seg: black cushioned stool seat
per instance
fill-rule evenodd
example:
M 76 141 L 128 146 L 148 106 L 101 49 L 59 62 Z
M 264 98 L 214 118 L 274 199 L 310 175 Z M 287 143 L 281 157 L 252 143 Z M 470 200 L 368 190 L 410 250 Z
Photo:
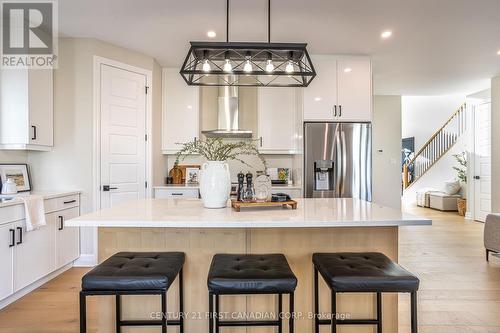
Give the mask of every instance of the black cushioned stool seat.
M 282 332 L 282 300 L 283 294 L 289 294 L 289 309 L 290 315 L 294 310 L 294 292 L 297 285 L 297 280 L 283 254 L 216 254 L 213 258 L 209 272 L 207 281 L 209 293 L 209 332 L 212 333 L 214 329 L 218 333 L 220 327 L 257 326 L 278 326 L 278 332 Z M 276 294 L 278 298 L 278 313 L 277 320 L 256 321 L 220 320 L 219 315 L 219 295 L 235 295 L 237 294 Z M 293 316 L 289 315 L 289 332 L 293 333 L 294 327 Z M 213 315 L 214 299 L 215 297 L 215 321 Z
M 86 333 L 86 297 L 97 295 L 114 295 L 116 299 L 116 332 L 121 333 L 121 326 L 161 326 L 163 333 L 167 333 L 167 325 L 178 325 L 181 333 L 183 333 L 183 316 L 179 316 L 178 320 L 167 320 L 166 295 L 169 288 L 175 279 L 179 277 L 179 313 L 183 313 L 183 276 L 182 272 L 185 259 L 185 254 L 181 252 L 120 252 L 112 256 L 86 274 L 82 279 L 82 289 L 80 293 L 80 333 Z M 161 295 L 161 303 L 163 316 L 161 320 L 121 320 L 121 295 Z
M 319 325 L 332 325 L 332 333 L 336 333 L 336 325 L 348 324 L 353 325 L 376 325 L 378 333 L 382 333 L 382 301 L 381 292 L 403 292 L 411 294 L 411 333 L 417 333 L 417 303 L 416 293 L 419 287 L 419 279 L 383 254 L 375 252 L 358 253 L 350 252 L 342 252 L 340 253 L 314 253 L 312 259 L 314 266 L 314 276 L 315 332 L 319 333 Z M 377 319 L 356 319 L 336 320 L 336 293 L 355 293 L 357 292 L 371 292 L 377 294 L 376 303 Z M 319 320 L 319 301 L 318 272 L 331 290 L 331 300 L 332 304 L 331 319 L 327 320 Z
M 185 255 L 181 252 L 158 253 L 154 252 L 143 252 L 139 253 L 127 252 L 120 252 L 111 257 L 86 274 L 82 279 L 82 290 L 86 291 L 111 290 L 119 291 L 132 290 L 167 290 L 175 279 L 182 268 L 185 260 Z
M 280 254 L 256 255 L 218 254 L 213 258 L 208 277 L 208 287 L 210 292 L 215 293 L 223 293 L 227 294 L 234 293 L 238 294 L 253 293 L 289 293 L 295 290 L 297 283 L 297 279 L 290 268 L 284 255 Z
M 315 253 L 313 256 L 313 263 L 331 289 L 341 292 L 409 292 L 418 290 L 419 284 L 419 279 L 383 254 L 370 252 L 371 253 Z

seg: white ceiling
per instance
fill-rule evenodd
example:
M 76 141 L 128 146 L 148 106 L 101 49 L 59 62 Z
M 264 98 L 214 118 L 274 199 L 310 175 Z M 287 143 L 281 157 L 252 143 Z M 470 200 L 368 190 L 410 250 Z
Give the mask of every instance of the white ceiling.
M 375 94 L 431 95 L 472 92 L 488 87 L 490 78 L 500 74 L 500 56 L 496 54 L 500 47 L 500 0 L 272 0 L 272 15 L 271 38 L 273 42 L 307 42 L 311 54 L 367 54 L 372 56 Z M 60 35 L 75 37 L 93 37 L 153 56 L 163 66 L 180 66 L 187 52 L 189 41 L 209 40 L 205 33 L 209 30 L 217 31 L 216 41 L 225 41 L 225 0 L 59 0 Z M 267 37 L 267 0 L 231 0 L 230 41 L 265 41 Z M 393 30 L 393 38 L 381 41 L 380 33 L 386 29 Z

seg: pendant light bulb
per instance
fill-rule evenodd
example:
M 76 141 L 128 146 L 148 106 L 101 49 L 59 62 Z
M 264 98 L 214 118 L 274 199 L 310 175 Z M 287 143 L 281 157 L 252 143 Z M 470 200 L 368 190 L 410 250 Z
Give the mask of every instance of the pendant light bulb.
M 244 66 L 243 70 L 248 73 L 253 71 L 253 67 L 250 61 L 251 60 L 247 58 L 247 59 Z
M 232 67 L 231 63 L 229 59 L 227 59 L 226 58 L 225 63 L 223 67 L 223 70 L 226 72 L 230 72 L 232 71 Z
M 290 61 L 288 61 L 287 66 L 286 64 L 285 70 L 287 73 L 291 73 L 294 72 L 294 68 L 293 63 L 290 59 Z
M 211 71 L 211 67 L 207 58 L 206 60 L 205 58 L 202 68 L 204 72 L 209 72 Z
M 271 59 L 267 60 L 267 63 L 265 68 L 266 70 L 266 72 L 273 72 L 274 68 L 274 65 Z

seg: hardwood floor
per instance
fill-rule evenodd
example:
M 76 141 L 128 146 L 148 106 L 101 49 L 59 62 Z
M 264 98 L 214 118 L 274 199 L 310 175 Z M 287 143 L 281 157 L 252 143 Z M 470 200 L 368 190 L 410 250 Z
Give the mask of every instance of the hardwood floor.
M 419 333 L 500 333 L 500 257 L 490 257 L 490 263 L 485 261 L 485 252 L 483 244 L 483 230 L 484 224 L 463 219 L 455 213 L 447 213 L 415 207 L 406 208 L 407 212 L 429 217 L 433 219 L 433 227 L 408 227 L 400 228 L 400 263 L 412 272 L 418 275 L 421 280 L 419 295 Z M 400 332 L 409 332 L 409 297 L 403 294 L 400 298 Z
M 431 217 L 435 223 L 430 227 L 405 227 L 400 229 L 400 263 L 420 277 L 421 285 L 419 296 L 419 333 L 500 333 L 500 258 L 491 256 L 489 264 L 486 262 L 482 240 L 483 224 L 465 220 L 453 213 L 443 213 L 431 210 L 418 208 L 407 208 L 408 212 Z M 70 270 L 4 309 L 0 311 L 0 333 L 78 333 L 78 292 L 80 288 L 80 278 L 88 269 L 76 268 Z M 400 332 L 404 333 L 409 332 L 409 297 L 402 295 L 400 304 Z M 89 303 L 89 318 L 97 316 L 95 306 Z M 359 332 L 370 332 L 370 329 L 360 329 Z M 96 332 L 90 328 L 88 332 Z M 135 332 L 133 329 L 125 332 Z

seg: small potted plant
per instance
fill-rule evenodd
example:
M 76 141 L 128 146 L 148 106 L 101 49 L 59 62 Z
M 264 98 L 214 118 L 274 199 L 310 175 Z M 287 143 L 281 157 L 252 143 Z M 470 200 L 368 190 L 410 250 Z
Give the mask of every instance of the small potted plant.
M 459 215 L 465 216 L 467 207 L 467 203 L 466 199 L 467 195 L 467 190 L 466 186 L 467 182 L 467 155 L 465 151 L 459 154 L 454 154 L 453 156 L 456 160 L 458 162 L 458 166 L 454 166 L 453 169 L 457 172 L 457 176 L 458 180 L 462 183 L 463 192 L 462 197 L 457 200 L 458 210 Z
M 238 161 L 248 166 L 251 166 L 240 158 L 243 156 L 258 156 L 266 169 L 266 161 L 259 153 L 255 140 L 229 141 L 225 141 L 221 138 L 208 138 L 205 140 L 196 140 L 182 144 L 182 149 L 176 154 L 176 164 L 190 154 L 198 154 L 206 158 L 207 162 L 203 163 L 200 170 L 200 195 L 206 208 L 222 208 L 226 207 L 230 194 L 231 185 L 229 167 L 227 161 L 232 160 Z

